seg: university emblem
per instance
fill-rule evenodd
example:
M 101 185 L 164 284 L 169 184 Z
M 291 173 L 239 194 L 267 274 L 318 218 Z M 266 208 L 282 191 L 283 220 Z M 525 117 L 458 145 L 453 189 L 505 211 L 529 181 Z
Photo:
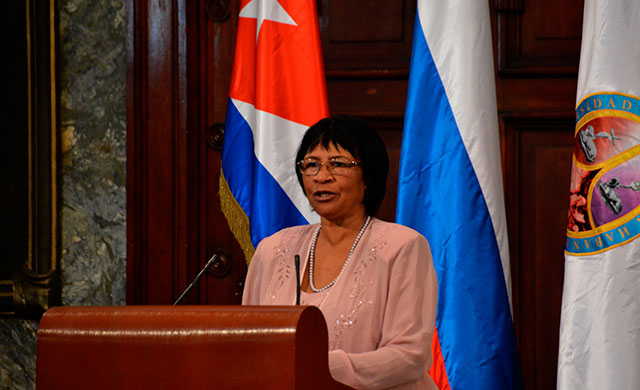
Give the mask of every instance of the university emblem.
M 570 191 L 570 201 L 566 247 L 566 252 L 573 255 L 588 255 L 603 252 L 626 243 L 640 236 L 640 98 L 624 94 L 603 92 L 587 96 L 579 103 L 576 112 L 575 143 Z

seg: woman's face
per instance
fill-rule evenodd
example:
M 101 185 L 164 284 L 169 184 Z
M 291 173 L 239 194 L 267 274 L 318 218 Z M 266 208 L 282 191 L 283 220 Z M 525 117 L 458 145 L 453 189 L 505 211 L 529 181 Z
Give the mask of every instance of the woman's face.
M 329 143 L 328 149 L 319 145 L 305 155 L 305 160 L 315 160 L 322 164 L 318 173 L 313 176 L 303 175 L 303 183 L 306 195 L 313 209 L 322 217 L 334 221 L 340 220 L 352 216 L 363 216 L 365 211 L 363 201 L 366 187 L 363 179 L 361 166 L 354 166 L 340 172 L 332 173 L 329 169 L 328 161 L 335 160 L 357 161 L 348 151 Z

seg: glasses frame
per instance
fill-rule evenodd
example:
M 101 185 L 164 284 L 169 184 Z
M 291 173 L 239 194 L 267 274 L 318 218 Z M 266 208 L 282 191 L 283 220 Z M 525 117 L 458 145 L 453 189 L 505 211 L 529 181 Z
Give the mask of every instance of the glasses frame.
M 334 158 L 324 162 L 314 159 L 304 159 L 297 162 L 296 165 L 298 169 L 303 176 L 310 176 L 310 177 L 318 175 L 324 165 L 326 167 L 328 172 L 332 175 L 339 176 L 345 176 L 345 174 L 336 174 L 331 166 L 331 162 L 336 161 L 340 161 Z M 314 161 L 318 163 L 319 165 L 317 169 L 314 173 L 304 173 L 302 165 L 306 160 Z M 356 160 L 349 160 L 343 162 L 348 165 L 344 167 L 350 170 L 355 167 L 361 165 L 361 162 Z

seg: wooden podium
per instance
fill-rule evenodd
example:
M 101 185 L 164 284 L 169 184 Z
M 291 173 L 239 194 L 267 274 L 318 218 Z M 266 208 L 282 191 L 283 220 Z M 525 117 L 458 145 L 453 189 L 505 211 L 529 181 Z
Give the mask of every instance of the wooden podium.
M 331 378 L 328 368 L 327 327 L 321 312 L 316 307 L 288 306 L 123 306 L 119 307 L 57 307 L 46 312 L 40 324 L 37 346 L 37 386 L 38 390 L 61 389 L 182 389 L 351 389 Z

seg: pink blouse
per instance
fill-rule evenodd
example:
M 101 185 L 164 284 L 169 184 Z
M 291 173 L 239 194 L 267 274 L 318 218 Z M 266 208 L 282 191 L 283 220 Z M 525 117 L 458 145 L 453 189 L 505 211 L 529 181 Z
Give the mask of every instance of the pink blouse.
M 301 304 L 317 306 L 322 312 L 328 325 L 330 371 L 334 379 L 357 389 L 437 389 L 427 372 L 431 362 L 431 344 L 433 335 L 437 300 L 437 281 L 428 244 L 424 237 L 412 229 L 400 225 L 373 219 L 354 252 L 351 261 L 340 274 L 335 285 L 321 293 L 301 293 Z M 243 298 L 244 305 L 295 305 L 296 287 L 294 255 L 299 254 L 301 258 L 301 270 L 305 270 L 312 236 L 318 225 L 306 225 L 285 229 L 265 239 L 259 244 L 249 268 Z

